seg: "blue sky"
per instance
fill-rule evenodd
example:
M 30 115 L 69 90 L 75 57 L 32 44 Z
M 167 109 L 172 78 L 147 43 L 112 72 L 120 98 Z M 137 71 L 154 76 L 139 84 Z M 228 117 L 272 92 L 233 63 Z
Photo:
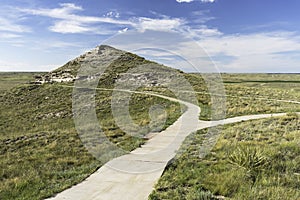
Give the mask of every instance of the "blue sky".
M 206 52 L 217 66 L 220 71 L 225 72 L 282 72 L 291 73 L 300 72 L 300 2 L 295 0 L 198 0 L 87 0 L 66 1 L 62 0 L 45 0 L 41 1 L 35 0 L 2 0 L 0 7 L 0 71 L 46 71 L 54 69 L 70 60 L 100 44 L 113 40 L 112 44 L 116 44 L 116 40 L 110 38 L 118 37 L 120 44 L 115 46 L 128 50 L 137 48 L 135 39 L 131 37 L 125 39 L 119 36 L 131 31 L 148 36 L 142 42 L 145 47 L 155 47 L 157 37 L 173 44 L 168 45 L 170 51 L 174 49 L 179 55 L 184 54 L 194 55 L 194 58 L 201 57 L 199 51 L 191 48 L 190 43 L 197 43 L 202 52 Z M 185 66 L 172 56 L 160 51 L 152 54 L 140 51 L 140 55 L 156 60 L 165 64 L 185 70 Z M 166 34 L 180 34 L 183 39 L 171 40 Z M 149 35 L 144 33 L 149 32 L 156 32 L 149 39 Z

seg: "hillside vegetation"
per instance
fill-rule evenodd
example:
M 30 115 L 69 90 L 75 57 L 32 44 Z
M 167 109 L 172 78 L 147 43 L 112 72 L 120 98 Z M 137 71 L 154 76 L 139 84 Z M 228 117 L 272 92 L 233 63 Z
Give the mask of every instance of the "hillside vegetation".
M 42 199 L 61 191 L 81 181 L 97 169 L 104 164 L 94 158 L 85 148 L 80 139 L 74 126 L 72 108 L 72 94 L 73 88 L 71 83 L 54 83 L 38 85 L 18 86 L 12 89 L 8 89 L 1 95 L 0 100 L 1 104 L 0 111 L 0 153 L 0 177 L 1 181 L 0 190 L 0 199 Z M 124 132 L 116 125 L 111 112 L 111 99 L 112 91 L 96 90 L 96 112 L 102 129 L 110 141 L 126 151 L 130 151 L 138 147 L 145 142 L 146 139 L 142 137 L 134 137 Z M 133 94 L 130 103 L 130 114 L 136 124 L 144 126 L 150 123 L 150 118 L 148 113 L 151 106 L 158 104 L 164 107 L 167 113 L 166 123 L 164 128 L 173 123 L 181 114 L 181 110 L 179 104 L 153 96 L 140 94 Z M 122 62 L 122 65 L 117 65 L 118 61 L 115 62 L 107 69 L 114 72 L 123 71 L 142 62 L 149 62 L 132 54 L 128 54 L 131 62 Z M 100 81 L 99 87 L 109 88 L 111 83 L 110 76 Z M 150 129 L 142 134 L 145 135 L 151 131 Z M 159 116 L 156 120 L 160 120 Z

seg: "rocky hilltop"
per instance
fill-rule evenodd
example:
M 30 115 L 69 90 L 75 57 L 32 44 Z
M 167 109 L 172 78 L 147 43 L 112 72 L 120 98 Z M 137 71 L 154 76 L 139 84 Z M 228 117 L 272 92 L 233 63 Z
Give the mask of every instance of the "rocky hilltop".
M 184 73 L 182 72 L 145 59 L 132 53 L 117 49 L 107 45 L 101 45 L 89 51 L 70 61 L 61 67 L 42 76 L 35 76 L 35 84 L 40 84 L 58 82 L 73 82 L 78 79 L 91 80 L 101 76 L 100 79 L 102 86 L 108 87 L 115 83 L 124 84 L 129 81 L 132 82 L 136 81 L 137 84 L 148 86 L 159 86 L 163 83 L 170 83 L 172 79 L 176 78 L 176 73 Z M 82 70 L 90 68 L 95 69 L 93 73 L 84 73 Z
M 96 65 L 101 65 L 101 60 L 99 60 L 99 55 L 103 55 L 105 56 L 118 54 L 122 53 L 126 53 L 125 52 L 106 45 L 100 45 L 93 49 L 68 62 L 64 65 L 61 67 L 52 71 L 45 75 L 36 75 L 35 78 L 35 82 L 36 84 L 40 84 L 58 82 L 72 82 L 79 78 L 83 78 L 78 76 L 77 77 L 77 73 L 79 69 L 79 68 L 87 63 L 93 63 Z M 93 77 L 89 77 L 87 78 L 91 78 Z

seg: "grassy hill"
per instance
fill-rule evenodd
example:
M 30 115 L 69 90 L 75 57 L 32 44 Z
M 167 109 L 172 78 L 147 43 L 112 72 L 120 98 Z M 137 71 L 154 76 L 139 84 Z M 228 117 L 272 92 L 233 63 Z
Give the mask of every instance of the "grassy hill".
M 99 167 L 104 164 L 97 160 L 86 150 L 81 141 L 74 126 L 72 108 L 72 102 L 73 82 L 67 83 L 52 83 L 25 85 L 21 85 L 5 91 L 0 98 L 1 105 L 0 110 L 0 128 L 1 132 L 0 137 L 0 177 L 1 181 L 0 192 L 0 199 L 41 199 L 52 195 L 67 188 L 76 183 L 80 182 Z M 142 137 L 134 137 L 129 134 L 124 133 L 116 124 L 112 115 L 111 106 L 112 91 L 97 90 L 95 98 L 97 115 L 102 129 L 110 140 L 118 146 L 126 151 L 130 151 L 138 147 L 145 142 L 146 139 Z M 136 124 L 144 126 L 150 123 L 150 118 L 148 112 L 150 107 L 156 104 L 162 105 L 166 110 L 168 116 L 166 120 L 166 124 L 164 128 L 173 123 L 181 114 L 181 110 L 179 104 L 153 96 L 138 94 L 133 94 L 130 103 L 130 113 Z M 126 52 L 122 57 L 116 60 L 107 68 L 106 75 L 100 81 L 98 87 L 105 88 L 112 88 L 113 81 L 112 77 L 137 65 L 150 62 L 133 54 Z M 146 130 L 142 135 L 146 135 L 150 130 Z M 78 66 L 74 66 L 74 74 L 77 69 Z M 57 70 L 64 70 L 66 65 Z M 67 65 L 72 70 L 72 65 Z

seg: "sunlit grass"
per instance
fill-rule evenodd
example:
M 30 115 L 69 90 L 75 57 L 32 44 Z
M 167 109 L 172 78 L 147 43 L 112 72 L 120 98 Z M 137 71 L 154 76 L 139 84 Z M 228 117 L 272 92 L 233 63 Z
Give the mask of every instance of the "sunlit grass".
M 155 188 L 155 191 L 150 195 L 150 199 L 186 199 L 187 196 L 196 195 L 195 192 L 202 191 L 211 191 L 215 196 L 220 195 L 227 197 L 229 199 L 267 199 L 274 200 L 287 199 L 296 200 L 300 198 L 300 178 L 299 174 L 300 164 L 300 154 L 299 141 L 300 143 L 299 116 L 291 114 L 285 117 L 257 120 L 230 125 L 226 125 L 216 145 L 210 154 L 203 159 L 199 159 L 199 152 L 203 138 L 207 130 L 201 130 L 189 136 L 182 147 L 178 156 L 165 171 Z
M 84 147 L 78 135 L 73 121 L 72 104 L 72 84 L 17 85 L 32 80 L 28 74 L 14 74 L 9 76 L 0 77 L 0 131 L 0 180 L 0 199 L 41 199 L 52 195 L 81 181 L 104 164 L 94 158 Z M 232 126 L 227 126 L 226 133 L 229 138 L 224 137 L 221 142 L 216 148 L 222 148 L 208 157 L 208 161 L 200 162 L 189 150 L 183 154 L 183 159 L 175 162 L 176 166 L 172 164 L 169 170 L 174 170 L 175 176 L 167 170 L 162 181 L 157 191 L 161 192 L 157 199 L 194 199 L 211 196 L 211 193 L 227 195 L 236 192 L 243 180 L 246 190 L 251 187 L 251 194 L 274 197 L 282 195 L 285 191 L 289 191 L 289 195 L 297 195 L 295 181 L 299 181 L 299 176 L 279 175 L 263 179 L 259 178 L 253 186 L 242 169 L 236 167 L 234 172 L 227 169 L 234 169 L 222 156 L 227 155 L 228 151 L 222 151 L 223 146 L 232 143 L 231 138 L 247 140 L 250 145 L 253 139 L 253 145 L 264 144 L 274 144 L 274 148 L 281 147 L 279 156 L 269 149 L 265 152 L 268 156 L 272 155 L 278 159 L 286 156 L 293 161 L 286 160 L 276 166 L 276 170 L 285 169 L 287 163 L 289 172 L 297 174 L 298 160 L 295 156 L 298 150 L 295 142 L 299 135 L 294 126 L 295 120 L 285 119 L 272 121 L 266 120 Z M 227 117 L 250 114 L 280 112 L 299 111 L 299 104 L 294 104 L 274 101 L 273 98 L 280 99 L 299 100 L 298 82 L 284 83 L 284 87 L 280 88 L 280 82 L 274 83 L 270 82 L 248 83 L 244 82 L 234 83 L 225 83 L 227 98 Z M 142 145 L 146 140 L 142 137 L 133 137 L 119 128 L 113 118 L 111 110 L 111 91 L 105 91 L 97 90 L 95 98 L 96 102 L 96 111 L 100 126 L 110 141 L 126 151 L 130 151 Z M 172 124 L 182 114 L 179 104 L 152 95 L 132 94 L 130 102 L 130 114 L 133 120 L 137 125 L 147 127 L 150 122 L 149 109 L 154 105 L 161 105 L 167 111 L 167 117 L 163 129 Z M 198 93 L 197 98 L 202 110 L 201 119 L 210 119 L 211 109 L 211 101 L 205 84 L 199 75 L 184 75 Z M 173 93 L 165 88 L 153 88 L 139 88 L 140 91 L 154 92 L 168 96 L 174 97 Z M 196 139 L 189 148 L 196 152 L 204 132 L 197 132 Z M 112 81 L 103 82 L 102 87 L 111 87 Z M 146 128 L 141 132 L 141 136 L 145 135 L 151 130 Z M 207 170 L 211 170 L 210 176 L 204 176 L 202 172 Z M 239 199 L 247 199 L 245 195 L 240 193 Z M 243 80 L 249 79 L 248 75 L 241 75 Z M 274 181 L 280 183 L 284 179 L 284 184 L 274 185 Z M 114 63 L 118 67 L 125 67 L 120 63 Z M 271 186 L 263 188 L 257 183 Z M 134 66 L 135 62 L 131 62 L 129 67 Z M 207 178 L 198 181 L 197 177 Z M 264 85 L 258 89 L 256 84 Z M 261 99 L 257 97 L 265 97 L 270 99 Z M 274 132 L 269 133 L 270 126 Z M 285 139 L 279 140 L 278 135 Z M 296 77 L 287 79 L 293 81 Z M 162 118 L 156 118 L 158 123 Z M 232 187 L 227 188 L 226 183 Z M 138 59 L 138 62 L 146 62 Z M 212 166 L 216 166 L 216 172 Z M 115 72 L 110 75 L 115 76 Z

